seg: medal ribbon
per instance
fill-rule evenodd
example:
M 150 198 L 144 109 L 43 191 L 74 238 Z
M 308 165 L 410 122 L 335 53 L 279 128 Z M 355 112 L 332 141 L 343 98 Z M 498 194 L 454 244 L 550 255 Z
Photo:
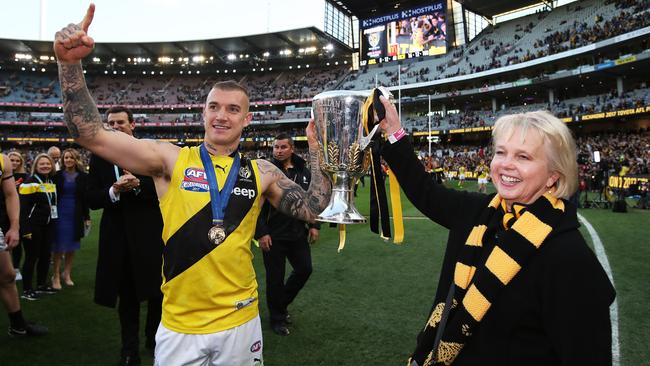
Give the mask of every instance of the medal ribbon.
M 240 166 L 240 156 L 238 152 L 235 153 L 234 159 L 223 188 L 220 192 L 214 166 L 211 160 L 208 151 L 203 143 L 200 148 L 200 154 L 202 162 L 208 182 L 211 200 L 212 216 L 212 224 L 215 225 L 223 223 L 225 209 L 227 205 L 236 181 Z

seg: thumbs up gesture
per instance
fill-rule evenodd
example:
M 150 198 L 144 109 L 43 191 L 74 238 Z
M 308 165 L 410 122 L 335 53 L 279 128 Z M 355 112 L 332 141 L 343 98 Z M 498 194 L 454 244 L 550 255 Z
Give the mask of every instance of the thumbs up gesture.
M 59 63 L 69 63 L 67 64 L 77 63 L 91 53 L 94 47 L 94 40 L 88 34 L 88 30 L 94 16 L 95 9 L 95 5 L 91 3 L 83 20 L 78 24 L 70 24 L 56 33 L 53 49 Z

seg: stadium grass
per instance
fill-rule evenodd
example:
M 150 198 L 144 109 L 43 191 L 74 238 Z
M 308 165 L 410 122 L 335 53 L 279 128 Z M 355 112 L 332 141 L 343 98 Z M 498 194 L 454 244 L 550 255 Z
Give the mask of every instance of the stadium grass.
M 370 231 L 367 225 L 348 225 L 346 249 L 337 254 L 338 230 L 323 224 L 320 241 L 312 247 L 314 271 L 309 281 L 290 309 L 294 323 L 289 337 L 279 337 L 272 333 L 267 323 L 268 313 L 265 304 L 264 270 L 260 250 L 254 247 L 254 262 L 260 287 L 260 310 L 263 323 L 265 366 L 318 365 L 403 365 L 415 343 L 415 336 L 424 323 L 434 295 L 447 234 L 446 230 L 422 217 L 403 197 L 406 235 L 403 246 L 384 241 Z M 0 317 L 0 358 L 2 365 L 116 365 L 119 357 L 119 328 L 116 310 L 97 306 L 92 302 L 97 250 L 97 231 L 99 212 L 93 212 L 94 227 L 90 237 L 84 240 L 75 262 L 74 278 L 76 285 L 35 302 L 21 301 L 27 318 L 46 324 L 52 332 L 46 337 L 32 339 L 11 339 L 4 332 L 8 324 L 7 317 Z M 650 260 L 649 233 L 650 211 L 632 209 L 626 214 L 617 214 L 610 210 L 589 209 L 580 211 L 593 225 L 603 241 L 611 264 L 618 293 L 622 362 L 623 366 L 650 365 L 648 305 L 650 294 L 645 290 L 648 273 L 646 262 Z M 362 213 L 368 213 L 368 185 L 360 190 L 356 203 Z M 152 356 L 142 348 L 143 365 L 152 365 Z M 466 189 L 475 190 L 475 182 L 467 182 Z

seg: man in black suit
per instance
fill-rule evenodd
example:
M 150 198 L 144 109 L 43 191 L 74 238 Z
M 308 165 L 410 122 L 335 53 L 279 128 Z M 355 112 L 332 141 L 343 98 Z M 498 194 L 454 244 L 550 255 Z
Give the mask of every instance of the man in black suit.
M 312 272 L 312 263 L 310 249 L 310 244 L 316 241 L 319 236 L 320 224 L 316 223 L 312 224 L 286 215 L 275 209 L 266 202 L 258 219 L 255 234 L 263 251 L 263 258 L 266 271 L 266 283 L 267 305 L 269 309 L 271 327 L 274 333 L 285 337 L 291 333 L 287 326 L 291 321 L 287 309 L 306 283 Z M 305 189 L 309 187 L 311 175 L 304 159 L 294 153 L 294 142 L 289 135 L 282 133 L 277 136 L 274 142 L 272 163 L 278 167 L 287 177 Z M 285 283 L 285 271 L 287 259 L 291 265 L 293 269 Z
M 162 298 L 161 287 L 162 229 L 163 225 L 154 183 L 150 177 L 136 176 L 94 155 L 90 159 L 90 170 L 87 194 L 88 203 L 91 209 L 103 209 L 99 238 L 99 248 L 96 277 L 95 303 L 114 308 L 119 297 L 118 312 L 120 320 L 122 345 L 120 365 L 140 365 L 139 348 L 139 310 L 141 301 L 148 301 L 148 308 L 145 332 L 146 338 L 145 348 L 153 350 L 155 346 L 155 335 L 161 316 Z M 135 125 L 132 112 L 125 107 L 113 107 L 107 111 L 107 124 L 114 129 L 132 136 Z

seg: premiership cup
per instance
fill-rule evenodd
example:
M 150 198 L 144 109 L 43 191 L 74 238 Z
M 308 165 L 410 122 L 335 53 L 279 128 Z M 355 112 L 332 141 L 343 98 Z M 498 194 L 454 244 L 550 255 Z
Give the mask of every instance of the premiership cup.
M 370 93 L 355 91 L 327 91 L 313 97 L 312 110 L 319 146 L 321 169 L 330 179 L 333 187 L 330 201 L 327 207 L 318 215 L 318 221 L 342 224 L 357 224 L 366 222 L 365 217 L 359 213 L 354 205 L 353 196 L 354 185 L 360 177 L 367 173 L 370 165 L 370 153 L 365 151 L 372 137 L 377 130 L 377 126 L 366 136 L 364 136 L 363 115 L 363 106 Z

